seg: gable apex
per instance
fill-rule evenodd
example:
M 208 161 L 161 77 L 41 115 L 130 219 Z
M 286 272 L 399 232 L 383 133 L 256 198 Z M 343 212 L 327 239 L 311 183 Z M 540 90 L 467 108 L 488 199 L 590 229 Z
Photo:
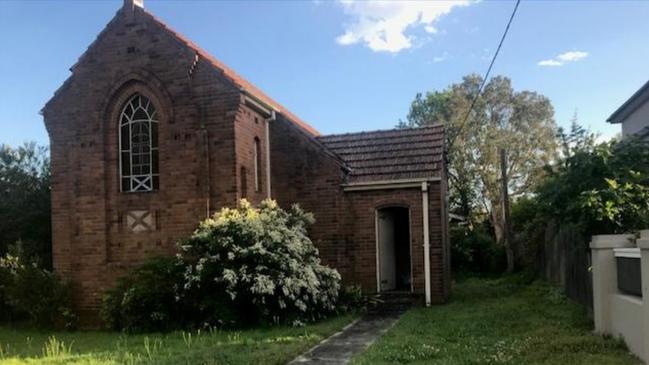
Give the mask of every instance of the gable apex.
M 196 54 L 197 58 L 201 58 L 207 61 L 208 64 L 221 72 L 223 76 L 242 92 L 251 96 L 258 100 L 277 113 L 280 114 L 307 134 L 312 137 L 316 137 L 321 134 L 312 126 L 303 120 L 248 81 L 222 62 L 217 59 L 187 38 L 173 29 L 160 19 L 144 9 L 144 0 L 125 0 L 122 6 L 95 39 L 82 54 L 74 65 L 69 69 L 73 73 L 60 88 L 56 90 L 53 96 L 45 105 L 41 111 L 41 114 L 45 113 L 51 103 L 56 99 L 58 95 L 73 78 L 75 69 L 82 63 L 91 52 L 94 47 L 111 28 L 118 22 L 120 18 L 125 19 L 130 23 L 148 19 L 161 28 L 183 45 Z
M 144 0 L 124 0 L 124 8 L 133 10 L 136 7 L 144 9 Z

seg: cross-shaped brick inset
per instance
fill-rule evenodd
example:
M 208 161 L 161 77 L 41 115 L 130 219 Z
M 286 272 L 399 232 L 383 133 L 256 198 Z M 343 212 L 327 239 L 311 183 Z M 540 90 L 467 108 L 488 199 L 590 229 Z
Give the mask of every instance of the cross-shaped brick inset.
M 137 233 L 142 232 L 146 232 L 151 231 L 155 229 L 155 223 L 152 215 L 149 211 L 143 210 L 136 210 L 134 211 L 129 211 L 127 214 L 127 224 L 129 229 L 133 232 Z

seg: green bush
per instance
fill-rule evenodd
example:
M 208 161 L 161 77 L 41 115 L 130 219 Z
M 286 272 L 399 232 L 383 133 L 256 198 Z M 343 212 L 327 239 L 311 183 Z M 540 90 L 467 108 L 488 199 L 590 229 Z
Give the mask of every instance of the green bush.
M 188 264 L 186 287 L 200 288 L 219 295 L 227 295 L 238 310 L 242 310 L 248 322 L 287 323 L 295 324 L 320 318 L 334 310 L 340 287 L 340 274 L 335 270 L 320 264 L 319 253 L 307 235 L 307 227 L 314 222 L 312 215 L 304 212 L 296 204 L 288 211 L 280 209 L 276 202 L 268 199 L 262 202 L 259 208 L 254 208 L 244 199 L 236 209 L 225 208 L 200 224 L 199 228 L 189 239 L 182 243 L 182 256 Z
M 545 235 L 549 220 L 550 220 L 541 213 L 540 203 L 536 197 L 529 197 L 521 197 L 514 201 L 511 206 L 511 221 L 512 225 L 513 241 L 516 248 L 516 261 L 517 267 L 535 270 L 538 269 L 539 256 L 540 252 L 544 249 Z
M 535 189 L 535 198 L 538 202 L 538 212 L 546 222 L 552 220 L 563 223 L 576 224 L 587 236 L 599 234 L 622 233 L 646 228 L 649 222 L 649 145 L 644 141 L 630 138 L 622 141 L 612 141 L 577 149 L 555 166 L 547 169 L 547 176 Z
M 185 311 L 184 302 L 182 296 L 183 292 L 184 268 L 181 261 L 175 258 L 152 258 L 147 261 L 127 275 L 119 279 L 115 287 L 107 291 L 104 297 L 101 313 L 102 318 L 112 329 L 123 329 L 131 332 L 142 331 L 154 331 L 169 330 L 181 326 L 185 316 L 191 314 L 191 311 Z
M 0 306 L 3 310 L 3 320 L 27 320 L 33 325 L 43 328 L 62 328 L 71 329 L 76 326 L 77 317 L 73 311 L 69 286 L 61 281 L 54 273 L 39 267 L 34 263 L 25 263 L 19 256 L 8 253 L 0 259 Z
M 51 210 L 50 187 L 50 166 L 47 147 L 39 146 L 32 142 L 15 147 L 0 143 L 0 256 L 6 255 L 11 245 L 18 241 L 23 241 L 23 258 L 29 257 L 31 261 L 37 259 L 41 267 L 51 270 Z
M 9 299 L 7 296 L 7 291 L 12 282 L 12 277 L 11 272 L 0 264 L 0 322 L 4 323 L 8 322 L 12 320 L 14 315 L 13 310 L 9 303 Z
M 493 237 L 480 227 L 477 227 L 472 229 L 466 226 L 452 226 L 450 229 L 451 253 L 452 268 L 454 272 L 459 273 L 498 274 L 503 272 L 506 267 L 506 258 L 504 247 L 496 243 Z
M 111 328 L 132 331 L 159 331 L 191 327 L 237 327 L 262 323 L 288 323 L 297 324 L 323 317 L 335 310 L 340 288 L 340 276 L 337 271 L 321 265 L 317 250 L 307 236 L 307 225 L 313 221 L 313 217 L 295 206 L 289 211 L 281 210 L 274 201 L 265 200 L 257 210 L 243 199 L 236 209 L 225 208 L 200 224 L 195 233 L 181 244 L 181 253 L 175 258 L 159 258 L 151 259 L 118 281 L 117 285 L 104 296 L 102 317 Z

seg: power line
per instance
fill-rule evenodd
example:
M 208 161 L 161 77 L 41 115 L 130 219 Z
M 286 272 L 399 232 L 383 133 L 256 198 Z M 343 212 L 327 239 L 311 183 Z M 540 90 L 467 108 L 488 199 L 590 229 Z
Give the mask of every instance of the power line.
M 466 114 L 461 125 L 457 135 L 461 133 L 466 125 L 471 112 L 480 96 L 485 85 L 488 79 L 489 75 L 498 56 L 516 13 L 519 6 L 521 0 L 517 0 L 514 8 L 512 12 L 497 48 L 487 70 L 478 90 L 478 91 L 473 99 L 469 109 Z

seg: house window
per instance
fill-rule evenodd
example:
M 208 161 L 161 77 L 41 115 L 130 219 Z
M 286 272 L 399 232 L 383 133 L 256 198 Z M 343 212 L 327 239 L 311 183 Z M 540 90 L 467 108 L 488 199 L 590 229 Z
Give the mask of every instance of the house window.
M 254 163 L 255 191 L 258 192 L 261 190 L 261 149 L 260 142 L 259 138 L 255 137 L 254 144 Z
M 146 97 L 137 93 L 128 100 L 122 111 L 119 123 L 120 164 L 121 192 L 143 192 L 157 190 L 159 186 L 158 155 L 158 122 L 156 118 L 156 111 L 152 102 Z

